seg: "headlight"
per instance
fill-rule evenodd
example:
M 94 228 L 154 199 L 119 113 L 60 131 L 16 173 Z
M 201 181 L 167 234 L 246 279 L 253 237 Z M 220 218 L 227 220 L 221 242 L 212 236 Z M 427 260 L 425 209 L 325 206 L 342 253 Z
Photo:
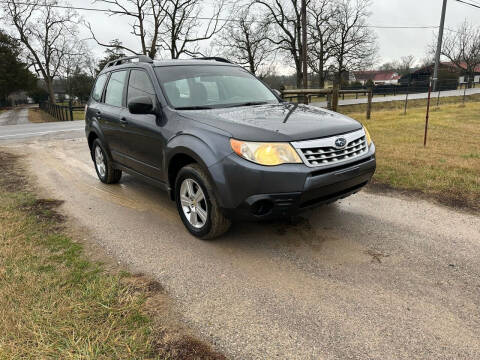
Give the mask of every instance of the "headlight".
M 368 146 L 370 146 L 372 142 L 372 140 L 369 132 L 365 126 L 363 126 L 363 127 L 365 131 L 367 142 Z
M 236 154 L 248 160 L 256 163 L 262 165 L 270 166 L 291 163 L 302 163 L 302 161 L 297 153 L 289 143 L 273 143 L 251 142 L 242 141 L 234 139 L 230 139 L 231 147 Z

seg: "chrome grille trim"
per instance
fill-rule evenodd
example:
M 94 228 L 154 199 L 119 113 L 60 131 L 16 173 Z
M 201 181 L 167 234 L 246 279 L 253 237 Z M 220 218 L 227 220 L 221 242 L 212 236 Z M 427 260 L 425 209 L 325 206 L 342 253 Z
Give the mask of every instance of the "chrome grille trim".
M 323 167 L 340 164 L 354 160 L 368 153 L 368 146 L 364 129 L 362 129 L 357 131 L 325 138 L 310 140 L 294 142 L 291 143 L 305 164 L 310 167 Z M 347 143 L 345 147 L 339 149 L 335 145 L 335 141 L 339 138 L 345 138 Z

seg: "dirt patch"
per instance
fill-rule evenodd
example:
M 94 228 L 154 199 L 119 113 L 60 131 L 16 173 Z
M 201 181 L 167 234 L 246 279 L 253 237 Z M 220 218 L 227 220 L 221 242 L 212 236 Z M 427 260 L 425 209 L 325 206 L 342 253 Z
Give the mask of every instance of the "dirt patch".
M 389 254 L 385 254 L 374 250 L 368 250 L 364 253 L 372 257 L 372 262 L 380 263 L 378 264 L 382 263 L 382 259 L 390 256 Z
M 64 215 L 60 214 L 56 209 L 63 204 L 63 201 L 51 199 L 37 199 L 26 203 L 22 206 L 22 210 L 26 211 L 32 214 L 36 217 L 38 221 L 52 221 L 58 224 L 64 223 L 65 219 Z
M 24 170 L 19 161 L 20 156 L 15 155 L 8 153 L 0 151 L 0 186 L 1 186 L 8 191 L 22 191 L 26 188 L 27 184 L 26 178 L 24 174 Z

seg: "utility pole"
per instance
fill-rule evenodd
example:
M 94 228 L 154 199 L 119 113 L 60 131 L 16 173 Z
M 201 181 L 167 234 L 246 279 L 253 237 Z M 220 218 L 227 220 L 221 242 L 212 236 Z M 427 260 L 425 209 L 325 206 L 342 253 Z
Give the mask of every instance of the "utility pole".
M 308 78 L 307 55 L 307 17 L 306 0 L 302 0 L 301 5 L 301 10 L 302 32 L 302 55 L 301 53 L 302 61 L 303 86 L 306 90 L 308 87 Z M 308 98 L 306 95 L 303 102 L 308 103 Z
M 433 79 L 433 90 L 437 92 L 438 86 L 438 75 L 440 63 L 440 59 L 442 47 L 444 28 L 445 18 L 446 14 L 447 0 L 443 0 L 443 5 L 442 9 L 440 25 L 439 30 L 435 60 L 435 65 Z

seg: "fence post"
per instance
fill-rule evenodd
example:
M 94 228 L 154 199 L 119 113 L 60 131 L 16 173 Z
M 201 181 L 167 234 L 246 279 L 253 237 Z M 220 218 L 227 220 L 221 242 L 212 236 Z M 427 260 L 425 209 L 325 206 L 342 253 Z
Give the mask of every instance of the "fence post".
M 407 88 L 405 103 L 404 108 L 404 114 L 405 116 L 407 112 L 408 100 L 409 92 L 409 88 Z
M 73 115 L 72 101 L 70 98 L 69 103 L 69 107 L 70 121 L 73 121 L 74 120 Z
M 465 104 L 466 96 L 466 94 L 467 86 L 465 86 L 463 98 L 463 106 Z
M 369 120 L 371 118 L 371 114 L 372 100 L 373 91 L 370 87 L 370 89 L 368 93 L 367 111 L 366 118 Z
M 430 103 L 432 86 L 432 80 L 430 80 L 429 87 L 427 103 L 426 121 L 425 124 L 424 143 L 424 147 L 426 147 L 427 141 L 428 126 L 429 118 Z
M 338 107 L 339 93 L 339 88 L 338 84 L 334 84 L 332 95 L 332 111 L 334 111 L 336 112 Z
M 439 85 L 437 85 L 438 87 L 437 103 L 437 108 L 439 107 L 440 97 L 440 93 L 441 93 Z

